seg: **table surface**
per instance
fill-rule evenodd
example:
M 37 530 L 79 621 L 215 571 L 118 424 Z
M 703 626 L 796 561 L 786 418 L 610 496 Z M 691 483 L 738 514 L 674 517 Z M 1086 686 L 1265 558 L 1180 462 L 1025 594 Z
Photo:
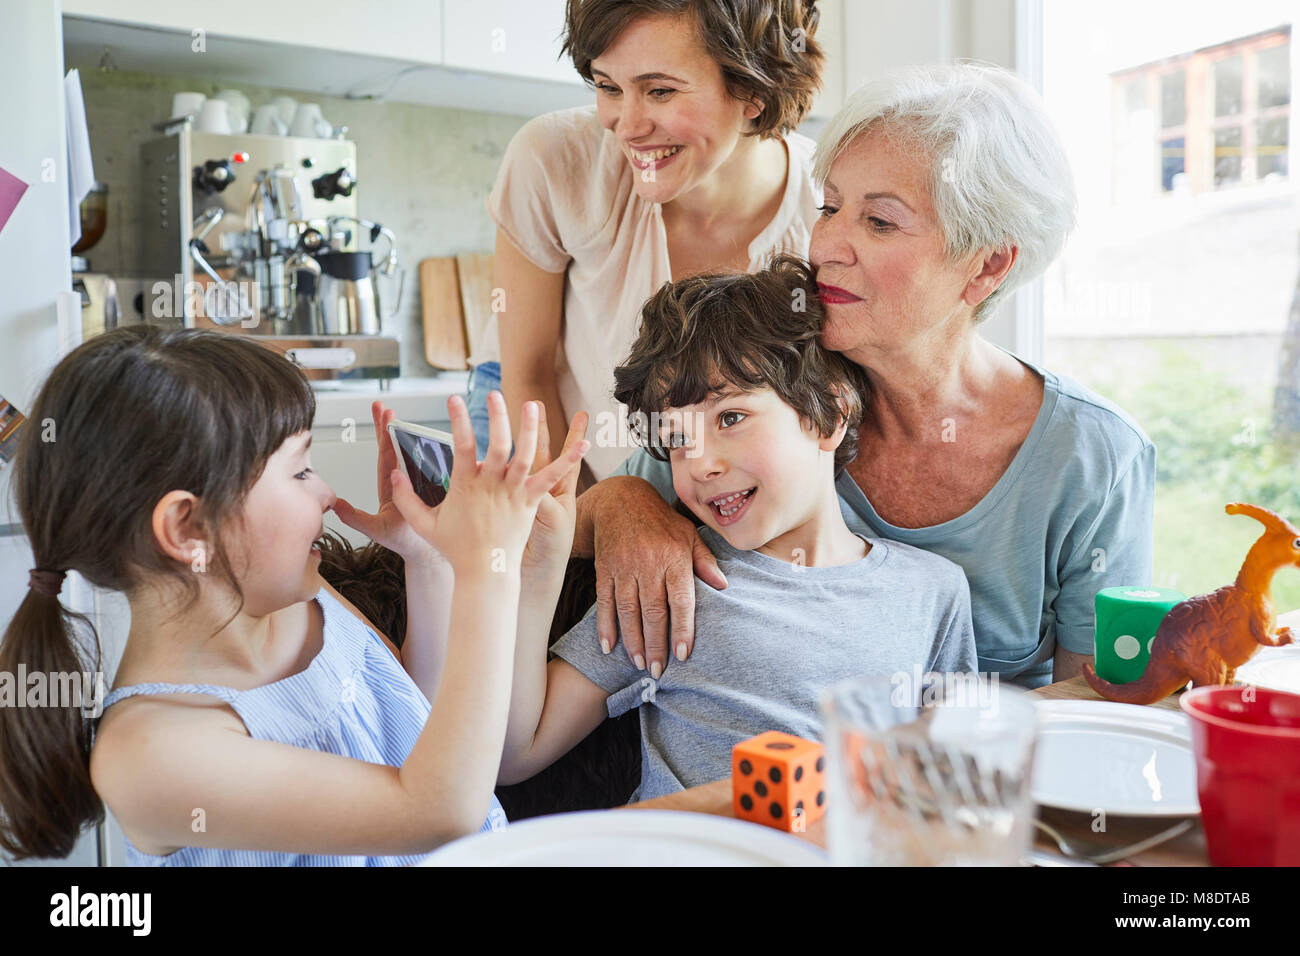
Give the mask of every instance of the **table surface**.
M 1107 833 L 1100 837 L 1091 830 L 1092 817 L 1087 814 L 1046 807 L 1038 807 L 1039 818 L 1067 838 L 1076 838 L 1104 847 L 1136 842 L 1174 824 L 1174 820 L 1107 815 Z M 731 779 L 727 778 L 677 793 L 633 804 L 623 809 L 647 809 L 687 811 L 733 817 Z M 1137 866 L 1208 866 L 1204 834 L 1198 818 L 1192 829 L 1176 838 L 1125 860 L 1125 864 Z M 1102 700 L 1080 676 L 1032 690 L 1032 696 L 1048 699 L 1073 699 Z M 795 835 L 825 849 L 826 845 L 825 816 L 807 826 L 806 831 Z M 1056 856 L 1061 856 L 1056 844 L 1035 827 L 1035 849 Z M 1178 699 L 1176 695 L 1151 706 L 1179 710 Z

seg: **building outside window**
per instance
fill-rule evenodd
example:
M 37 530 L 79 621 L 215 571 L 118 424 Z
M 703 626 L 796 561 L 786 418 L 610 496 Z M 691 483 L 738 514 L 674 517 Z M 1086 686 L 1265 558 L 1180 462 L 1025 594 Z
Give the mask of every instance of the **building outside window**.
M 1133 2 L 1098 0 L 1087 5 L 1043 3 L 1043 97 L 1068 150 L 1079 193 L 1079 227 L 1043 282 L 1043 362 L 1048 368 L 1076 379 L 1129 412 L 1158 445 L 1155 582 L 1194 595 L 1232 582 L 1260 525 L 1223 513 L 1226 502 L 1241 500 L 1263 505 L 1300 524 L 1300 205 L 1290 161 L 1297 68 L 1291 21 L 1300 10 L 1291 0 L 1268 0 L 1234 5 L 1208 0 Z M 1273 584 L 1279 610 L 1300 609 L 1300 571 L 1281 571 Z

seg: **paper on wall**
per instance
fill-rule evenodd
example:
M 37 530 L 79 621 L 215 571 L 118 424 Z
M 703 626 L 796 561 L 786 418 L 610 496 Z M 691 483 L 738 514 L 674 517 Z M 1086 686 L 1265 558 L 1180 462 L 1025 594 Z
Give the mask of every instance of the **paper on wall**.
M 2 230 L 28 187 L 26 183 L 2 168 L 0 168 L 0 230 Z
M 70 248 L 78 243 L 81 237 L 80 206 L 95 182 L 83 96 L 78 70 L 74 68 L 67 73 L 64 84 L 65 89 L 68 168 L 67 178 L 69 203 Z

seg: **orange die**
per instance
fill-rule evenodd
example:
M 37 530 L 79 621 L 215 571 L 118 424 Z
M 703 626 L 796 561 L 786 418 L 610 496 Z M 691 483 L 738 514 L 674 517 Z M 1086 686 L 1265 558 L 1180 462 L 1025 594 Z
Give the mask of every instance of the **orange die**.
M 732 750 L 733 812 L 736 817 L 790 832 L 803 832 L 808 824 L 822 817 L 825 811 L 825 759 L 822 744 L 777 731 L 769 731 L 739 743 Z

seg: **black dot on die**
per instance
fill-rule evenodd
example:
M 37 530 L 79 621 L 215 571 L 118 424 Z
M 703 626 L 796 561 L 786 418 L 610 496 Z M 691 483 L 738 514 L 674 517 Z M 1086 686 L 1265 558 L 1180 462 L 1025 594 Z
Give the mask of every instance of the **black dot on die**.
M 824 791 L 819 790 L 816 797 L 816 803 L 819 807 L 823 805 L 825 797 Z
M 755 792 L 761 797 L 767 796 L 768 790 L 766 785 L 763 781 L 759 780 L 754 785 Z
M 771 802 L 769 809 L 769 812 L 774 819 L 780 819 L 782 815 L 782 809 L 779 803 L 775 802 Z
M 742 759 L 739 765 L 739 768 L 742 774 L 747 776 L 752 773 L 753 768 L 751 763 L 747 760 Z
M 772 741 L 774 742 L 769 742 L 765 745 L 766 749 L 781 750 L 788 750 L 793 749 L 794 745 L 791 743 L 783 741 Z
M 774 784 L 778 784 L 781 782 L 782 776 L 781 770 L 777 767 L 772 767 L 769 771 L 769 777 Z
M 815 768 L 818 773 L 824 772 L 825 760 L 824 756 L 819 756 L 817 760 Z
M 748 794 L 744 794 L 740 798 L 741 805 L 745 811 L 751 811 L 753 808 L 753 800 Z
M 804 807 L 804 802 L 801 800 L 799 800 L 796 805 L 796 811 L 803 811 Z
M 803 767 L 801 765 L 796 767 L 794 774 L 794 780 L 797 782 L 801 781 L 804 773 Z

